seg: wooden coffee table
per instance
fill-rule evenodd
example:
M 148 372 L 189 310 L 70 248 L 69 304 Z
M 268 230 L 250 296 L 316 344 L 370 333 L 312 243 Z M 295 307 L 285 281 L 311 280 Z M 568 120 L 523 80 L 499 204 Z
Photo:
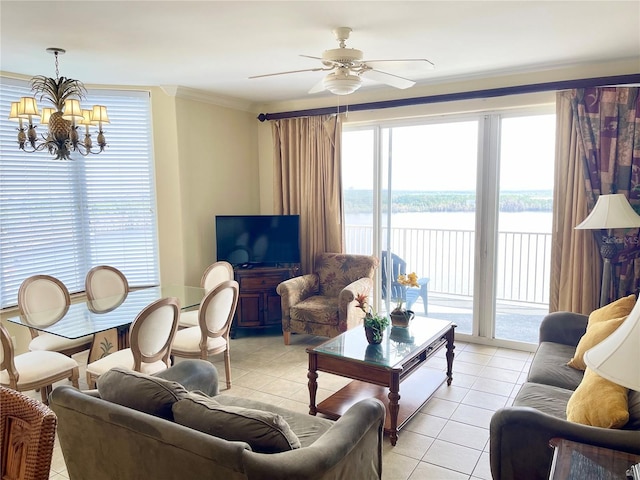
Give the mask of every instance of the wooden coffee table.
M 353 404 L 364 398 L 376 397 L 386 405 L 385 433 L 389 434 L 392 446 L 396 444 L 399 430 L 413 417 L 445 380 L 451 386 L 454 351 L 454 330 L 457 326 L 450 321 L 428 318 L 416 318 L 408 328 L 388 327 L 381 345 L 368 345 L 363 327 L 356 327 L 314 348 L 307 349 L 309 360 L 308 385 L 310 397 L 310 415 L 321 413 L 332 419 L 337 419 Z M 316 406 L 318 371 L 355 379 L 349 384 Z M 447 373 L 424 367 L 425 362 L 446 345 Z

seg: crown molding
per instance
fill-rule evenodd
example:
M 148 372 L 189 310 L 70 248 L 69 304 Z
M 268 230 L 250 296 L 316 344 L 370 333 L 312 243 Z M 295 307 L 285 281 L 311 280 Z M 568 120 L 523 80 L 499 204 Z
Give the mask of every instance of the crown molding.
M 163 85 L 159 87 L 169 96 L 211 104 L 219 106 L 243 111 L 252 112 L 252 102 L 236 98 L 217 95 L 201 90 L 175 85 Z

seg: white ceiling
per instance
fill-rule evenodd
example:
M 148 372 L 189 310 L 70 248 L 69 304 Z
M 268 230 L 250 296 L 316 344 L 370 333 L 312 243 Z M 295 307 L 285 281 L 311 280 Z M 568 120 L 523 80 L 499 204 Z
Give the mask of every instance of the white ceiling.
M 20 74 L 55 76 L 54 58 L 44 50 L 51 46 L 68 50 L 60 59 L 60 75 L 78 79 L 87 84 L 159 86 L 180 86 L 260 104 L 307 98 L 307 91 L 321 79 L 324 72 L 310 72 L 249 80 L 252 75 L 318 67 L 321 63 L 298 55 L 320 56 L 324 50 L 338 47 L 331 30 L 340 25 L 354 29 L 346 46 L 364 50 L 365 59 L 426 58 L 435 63 L 435 69 L 418 71 L 389 69 L 385 71 L 414 79 L 419 85 L 544 70 L 618 60 L 636 62 L 640 73 L 640 1 L 350 1 L 76 1 L 0 1 L 0 71 Z M 365 83 L 361 90 L 388 88 L 374 83 Z M 314 96 L 331 96 L 325 91 Z

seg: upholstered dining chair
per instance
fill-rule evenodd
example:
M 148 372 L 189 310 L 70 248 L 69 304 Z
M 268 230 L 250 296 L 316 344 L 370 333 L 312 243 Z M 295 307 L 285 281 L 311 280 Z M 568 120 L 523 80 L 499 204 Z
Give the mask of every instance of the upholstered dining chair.
M 0 457 L 3 461 L 0 465 L 0 478 L 5 479 L 34 480 L 46 480 L 50 478 L 50 470 L 53 453 L 57 423 L 57 418 L 54 412 L 47 406 L 17 391 L 0 386 L 0 443 Z
M 26 391 L 40 389 L 42 402 L 46 404 L 52 388 L 52 384 L 60 380 L 69 379 L 74 387 L 79 388 L 79 367 L 77 362 L 72 358 L 58 352 L 46 351 L 31 351 L 16 355 L 10 334 L 4 326 L 0 323 L 0 385 L 19 391 Z
M 126 276 L 119 270 L 112 266 L 104 265 L 100 265 L 94 267 L 87 272 L 85 279 L 85 289 L 88 300 L 92 301 L 113 298 L 119 299 L 125 297 L 129 290 L 129 286 Z
M 133 321 L 130 327 L 130 347 L 117 351 L 88 364 L 86 369 L 87 381 L 89 388 L 95 388 L 97 379 L 105 372 L 116 366 L 126 368 L 148 374 L 156 373 L 169 367 L 172 344 L 177 328 L 180 307 L 179 300 L 173 297 L 158 300 L 150 304 L 141 311 Z
M 294 332 L 317 335 L 327 337 L 333 337 L 362 323 L 364 314 L 361 309 L 357 308 L 356 296 L 360 294 L 370 296 L 372 292 L 374 272 L 380 262 L 373 256 L 332 253 L 320 253 L 315 257 L 315 272 L 287 280 L 279 284 L 276 290 L 281 297 L 283 334 L 285 346 L 290 343 L 290 334 Z
M 34 275 L 24 280 L 18 289 L 18 306 L 21 314 L 28 317 L 29 324 L 36 326 L 50 326 L 60 319 L 66 312 L 70 304 L 70 296 L 67 288 L 59 279 L 48 275 Z M 29 327 L 32 339 L 28 347 L 30 351 L 54 351 L 70 356 L 90 348 L 93 341 L 93 335 L 86 336 L 76 339 L 68 339 Z
M 196 358 L 208 360 L 209 356 L 224 352 L 226 381 L 227 389 L 231 387 L 230 343 L 229 338 L 231 324 L 236 310 L 239 292 L 239 284 L 234 280 L 225 280 L 207 293 L 201 302 L 198 312 L 198 326 L 182 329 L 177 332 L 174 339 L 172 350 L 172 356 L 184 358 Z
M 204 272 L 201 281 L 200 285 L 207 293 L 223 282 L 226 281 L 234 280 L 234 273 L 232 265 L 228 262 L 224 261 L 217 261 L 209 266 Z M 179 320 L 179 328 L 187 328 L 197 326 L 199 325 L 199 317 L 198 310 L 189 310 L 191 311 L 181 312 Z

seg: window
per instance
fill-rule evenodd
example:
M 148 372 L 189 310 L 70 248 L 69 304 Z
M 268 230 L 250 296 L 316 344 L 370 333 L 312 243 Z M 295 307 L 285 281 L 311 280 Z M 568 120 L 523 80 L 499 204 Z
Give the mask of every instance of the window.
M 48 152 L 26 153 L 17 148 L 17 123 L 8 120 L 11 102 L 32 94 L 28 82 L 1 78 L 0 99 L 0 304 L 2 308 L 16 304 L 18 287 L 30 275 L 47 274 L 60 278 L 71 292 L 83 291 L 86 272 L 95 265 L 110 264 L 123 271 L 131 286 L 157 284 L 159 279 L 156 211 L 149 92 L 90 90 L 83 104 L 102 104 L 107 106 L 111 123 L 104 126 L 107 146 L 102 154 L 85 156 L 75 153 L 70 161 L 56 161 Z M 46 127 L 38 126 L 40 136 Z

